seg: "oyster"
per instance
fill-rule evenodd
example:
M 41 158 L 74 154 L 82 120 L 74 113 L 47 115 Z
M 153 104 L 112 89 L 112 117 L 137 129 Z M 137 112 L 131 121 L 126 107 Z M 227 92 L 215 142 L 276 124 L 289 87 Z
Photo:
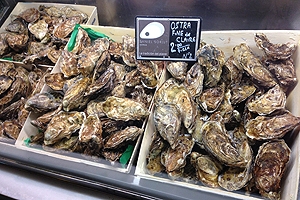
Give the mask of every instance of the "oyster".
M 166 171 L 169 172 L 171 172 L 179 169 L 184 167 L 186 164 L 186 158 L 191 152 L 194 145 L 194 141 L 192 140 L 190 136 L 186 135 L 180 135 L 177 140 L 178 144 L 177 145 L 174 149 L 170 148 L 168 148 L 161 153 L 161 163 L 166 167 Z
M 290 158 L 291 151 L 287 145 L 283 140 L 276 140 L 274 141 L 266 142 L 259 147 L 258 153 L 256 157 L 253 171 L 255 182 L 260 194 L 265 197 L 272 199 L 280 199 L 280 184 L 282 176 L 285 171 Z
M 9 46 L 6 41 L 6 35 L 8 34 L 4 33 L 0 33 L 0 56 L 2 56 L 7 53 L 8 53 L 9 49 Z
M 196 170 L 196 174 L 198 179 L 204 184 L 211 187 L 219 187 L 218 180 L 219 173 L 220 173 L 223 167 L 219 161 L 207 155 L 204 155 L 197 152 L 192 152 L 190 157 L 190 161 L 195 168 Z
M 224 81 L 226 84 L 227 85 L 232 86 L 236 85 L 240 83 L 243 77 L 243 70 L 240 65 L 235 63 L 234 58 L 235 57 L 231 56 L 226 60 L 224 67 L 223 65 L 223 71 L 221 76 Z
M 13 82 L 13 79 L 5 75 L 0 75 L 0 95 L 1 95 L 7 91 L 11 86 Z
M 65 79 L 64 74 L 59 72 L 59 73 L 46 74 L 44 78 L 45 78 L 45 84 L 49 86 L 52 89 L 58 91 L 62 91 L 63 89 L 64 84 L 66 80 L 66 77 Z
M 83 143 L 87 143 L 94 138 L 98 138 L 98 144 L 102 146 L 102 125 L 100 120 L 97 115 L 90 115 L 86 117 L 86 118 L 83 122 L 83 123 L 79 132 L 79 141 Z
M 28 34 L 28 31 L 27 26 L 23 19 L 21 18 L 17 18 L 15 19 L 8 24 L 5 29 L 7 31 L 20 34 Z
M 248 142 L 244 141 L 242 144 L 237 147 L 231 143 L 231 141 L 224 126 L 220 122 L 216 121 L 208 121 L 203 124 L 201 131 L 202 133 L 202 140 L 206 150 L 216 157 L 218 160 L 228 166 L 244 167 L 248 164 L 249 160 L 249 153 L 251 154 L 250 148 Z
M 61 54 L 61 58 L 58 64 L 60 67 L 60 71 L 66 76 L 64 77 L 69 77 L 79 75 L 80 72 L 78 68 L 77 69 L 77 64 L 78 62 L 76 54 L 69 52 L 65 50 L 63 50 Z
M 68 18 L 63 22 L 56 27 L 54 28 L 53 32 L 53 36 L 54 36 L 59 39 L 63 39 L 69 36 L 73 30 L 76 24 L 80 24 L 81 22 L 81 18 L 77 16 L 73 16 L 75 17 Z
M 124 78 L 124 80 L 126 84 L 127 87 L 134 87 L 141 84 L 141 77 L 139 71 L 136 69 L 133 70 L 127 73 L 126 74 Z
M 244 79 L 240 84 L 235 84 L 231 89 L 231 95 L 230 100 L 232 104 L 232 105 L 236 105 L 244 101 L 253 94 L 254 94 L 257 89 L 250 81 Z
M 0 118 L 1 120 L 16 119 L 18 116 L 18 112 L 24 107 L 26 100 L 25 98 L 21 97 L 20 99 L 14 102 L 6 107 L 5 107 L 1 110 L 0 111 Z
M 67 17 L 65 18 L 80 17 L 81 19 L 80 24 L 81 22 L 81 24 L 86 22 L 88 18 L 88 15 L 85 13 L 69 6 L 64 6 L 59 9 L 63 12 L 63 16 Z
M 136 66 L 137 63 L 135 57 L 135 38 L 132 37 L 128 35 L 123 35 L 125 36 L 122 36 L 122 55 L 123 61 L 126 65 L 131 66 Z
M 104 114 L 102 106 L 103 102 L 100 101 L 100 102 L 93 100 L 89 102 L 88 102 L 86 111 L 88 115 L 97 115 L 99 117 L 103 117 L 105 116 L 105 112 Z
M 205 76 L 204 81 L 204 86 L 209 87 L 213 87 L 217 85 L 221 78 L 222 70 L 222 68 L 225 63 L 225 56 L 223 51 L 214 45 L 206 44 L 199 48 L 199 49 L 196 54 L 196 55 L 198 59 L 198 63 L 202 66 L 203 66 Z
M 172 62 L 168 64 L 166 68 L 167 68 L 167 69 L 174 78 L 179 80 L 182 81 L 185 79 L 186 79 L 187 72 L 187 68 L 188 64 L 185 62 Z
M 86 31 L 79 27 L 78 30 L 77 37 L 76 35 L 75 45 L 72 51 L 71 52 L 76 54 L 80 54 L 84 49 L 85 48 L 89 47 L 91 44 L 91 40 Z
M 270 114 L 275 111 L 278 110 L 284 110 L 285 108 L 286 100 L 286 96 L 284 92 L 282 90 L 279 85 L 275 85 L 274 87 L 270 89 L 264 94 L 247 103 L 247 108 L 248 106 L 249 111 L 258 113 L 260 115 L 265 115 Z
M 157 90 L 154 101 L 157 107 L 158 106 L 162 104 L 172 104 L 176 106 L 179 110 L 181 114 L 183 123 L 184 125 L 187 129 L 189 133 L 193 133 L 192 132 L 194 128 L 194 120 L 197 114 L 197 111 L 196 106 L 194 102 L 191 97 L 190 93 L 186 90 L 184 86 L 177 83 L 175 79 L 171 78 L 170 78 Z
M 62 111 L 57 114 L 57 115 L 53 116 L 53 117 L 49 123 L 47 128 L 44 134 L 44 144 L 46 145 L 50 145 L 55 143 L 59 141 L 63 138 L 70 138 L 73 133 L 79 130 L 85 118 L 85 114 L 82 112 L 72 111 L 74 112 L 66 112 Z
M 199 146 L 200 148 L 204 149 L 204 146 L 202 142 L 202 134 L 201 129 L 203 125 L 207 120 L 208 122 L 208 116 L 206 115 L 202 115 L 200 111 L 198 111 L 196 116 L 195 119 L 195 128 L 192 133 L 192 137 L 195 142 L 195 144 Z
M 130 94 L 133 100 L 134 100 L 143 104 L 148 108 L 150 105 L 152 99 L 152 95 L 151 94 L 147 94 L 143 86 L 139 85 L 137 85 Z M 124 89 L 125 91 L 125 88 Z
M 27 44 L 29 40 L 29 38 L 27 34 L 19 34 L 13 33 L 10 33 L 6 34 L 6 41 L 10 48 L 12 48 L 14 51 L 19 52 L 26 48 Z
M 38 20 L 38 21 L 34 23 L 30 23 L 28 26 L 29 31 L 39 40 L 41 40 L 45 37 L 48 32 L 48 25 L 45 20 Z
M 64 95 L 62 103 L 63 107 L 63 110 L 68 111 L 76 109 L 81 109 L 85 107 L 87 105 L 89 98 L 85 97 L 84 94 L 87 89 L 87 88 L 90 83 L 90 78 L 86 77 L 82 77 L 78 79 L 68 87 Z
M 149 114 L 149 112 L 147 108 L 142 104 L 131 99 L 127 98 L 120 98 L 112 96 L 109 96 L 106 100 L 102 105 L 103 111 L 106 115 L 108 117 L 112 119 L 118 120 L 122 120 L 126 121 L 131 120 L 140 120 L 146 118 Z
M 138 138 L 137 137 L 143 133 L 143 129 L 139 128 L 135 126 L 130 126 L 113 134 L 109 136 L 108 137 L 105 142 L 104 147 L 106 149 L 118 148 L 119 146 L 124 144 L 124 141 L 134 141 Z
M 141 76 L 141 82 L 145 88 L 154 89 L 157 85 L 158 81 L 156 76 L 154 67 L 152 62 L 148 61 L 142 61 L 138 63 L 137 68 Z
M 271 61 L 271 60 L 266 61 L 266 66 L 269 71 L 276 77 L 280 85 L 284 92 L 285 92 L 288 94 L 293 90 L 298 82 L 298 79 L 297 79 L 295 67 L 292 59 L 288 59 L 286 60 Z
M 36 94 L 28 99 L 25 104 L 25 109 L 29 111 L 32 111 L 36 113 L 44 113 L 57 109 L 62 103 L 62 96 L 58 94 L 52 94 L 48 92 L 42 92 L 44 93 L 40 93 Z
M 288 111 L 284 113 L 279 115 L 271 116 L 258 116 L 255 118 L 248 121 L 245 126 L 246 132 L 246 134 L 249 138 L 257 140 L 265 140 L 272 139 L 281 138 L 288 132 L 292 130 L 297 126 L 300 125 L 300 117 L 297 117 L 293 115 Z
M 287 59 L 291 57 L 295 51 L 297 47 L 297 45 L 290 43 L 289 42 L 284 44 L 275 44 L 271 43 L 265 34 L 261 33 L 256 33 L 254 38 L 257 46 L 264 51 L 264 52 L 269 59 L 276 60 L 282 60 Z
M 202 93 L 203 87 L 204 76 L 201 65 L 197 63 L 195 63 L 190 69 L 187 73 L 184 81 L 183 84 L 187 89 L 190 93 L 193 98 L 197 97 L 198 96 Z
M 269 88 L 274 86 L 277 84 L 273 76 L 270 72 L 263 64 L 253 53 L 249 47 L 245 43 L 241 43 L 241 44 L 234 47 L 233 49 L 235 62 L 239 64 L 255 83 L 263 87 Z
M 161 163 L 161 153 L 166 146 L 166 145 L 162 137 L 156 132 L 154 132 L 152 136 L 152 139 L 151 144 L 149 148 L 149 152 L 147 156 L 147 163 L 146 167 L 148 172 L 149 173 L 153 175 L 161 172 L 164 170 L 164 166 Z
M 169 143 L 172 149 L 176 148 L 177 143 L 176 143 L 180 133 L 181 125 L 181 114 L 175 105 L 169 104 L 163 104 L 159 106 L 155 106 L 154 111 L 154 123 L 157 130 L 161 136 L 163 138 Z
M 224 98 L 225 90 L 225 85 L 219 85 L 221 86 L 212 87 L 204 90 L 199 97 L 196 98 L 196 101 L 201 108 L 206 112 L 211 113 L 217 110 L 219 106 L 222 102 Z
M 19 124 L 17 120 L 13 119 L 11 120 L 7 120 L 2 123 L 2 127 L 5 135 L 12 139 L 17 140 L 17 139 L 22 127 Z
M 18 15 L 18 17 L 22 18 L 23 19 L 27 22 L 28 22 L 28 23 L 37 21 L 40 17 L 40 13 L 37 9 L 33 8 L 29 8 L 25 10 Z

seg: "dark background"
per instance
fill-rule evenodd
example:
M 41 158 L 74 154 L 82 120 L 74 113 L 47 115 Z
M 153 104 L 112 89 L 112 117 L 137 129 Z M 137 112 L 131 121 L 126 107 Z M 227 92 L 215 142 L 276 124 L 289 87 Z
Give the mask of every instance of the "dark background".
M 290 29 L 295 30 L 300 29 L 300 1 L 296 0 L 270 0 L 266 1 L 252 0 L 171 0 L 83 0 L 27 0 L 23 1 L 11 0 L 0 0 L 0 25 L 5 19 L 16 4 L 16 2 L 49 2 L 91 5 L 98 7 L 97 8 L 100 25 L 105 25 L 134 28 L 134 19 L 136 15 L 179 16 L 199 16 L 203 19 L 202 30 L 251 30 L 266 29 L 279 30 Z

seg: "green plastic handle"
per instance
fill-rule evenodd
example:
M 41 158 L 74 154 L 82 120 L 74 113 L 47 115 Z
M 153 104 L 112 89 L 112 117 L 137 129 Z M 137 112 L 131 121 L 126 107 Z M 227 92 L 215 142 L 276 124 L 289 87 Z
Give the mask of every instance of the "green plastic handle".
M 68 51 L 72 51 L 75 46 L 76 40 L 76 35 L 77 37 L 79 27 L 86 31 L 91 40 L 95 40 L 99 38 L 108 38 L 109 40 L 109 36 L 106 35 L 102 33 L 98 32 L 95 31 L 90 28 L 84 28 L 79 25 L 81 24 L 76 24 L 74 28 L 68 43 L 68 48 L 67 46 Z

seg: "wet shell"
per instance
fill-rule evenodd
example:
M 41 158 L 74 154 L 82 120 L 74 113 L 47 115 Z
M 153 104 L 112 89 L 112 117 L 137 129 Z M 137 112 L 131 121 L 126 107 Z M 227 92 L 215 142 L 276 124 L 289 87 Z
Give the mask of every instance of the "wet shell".
M 13 79 L 9 77 L 4 75 L 0 75 L 0 95 L 1 95 L 9 89 L 13 82 Z
M 79 24 L 81 22 L 81 18 L 76 16 L 67 19 L 56 27 L 54 28 L 53 32 L 53 36 L 58 37 L 56 38 L 62 39 L 66 38 L 73 30 L 76 24 Z
M 27 34 L 28 32 L 27 26 L 24 21 L 24 20 L 20 18 L 17 18 L 15 19 L 6 26 L 5 30 L 11 32 L 22 34 Z
M 282 90 L 279 85 L 275 85 L 274 87 L 270 89 L 264 94 L 258 97 L 252 101 L 248 102 L 247 106 L 249 110 L 249 111 L 258 113 L 260 115 L 265 115 L 270 114 L 275 111 L 278 110 L 284 110 L 286 102 L 286 96 L 284 92 Z
M 98 139 L 98 145 L 102 147 L 103 146 L 102 137 L 102 125 L 100 120 L 97 115 L 91 115 L 87 116 L 82 125 L 79 131 L 79 141 L 83 143 L 87 143 L 97 136 Z
M 167 69 L 174 78 L 179 80 L 182 81 L 186 78 L 187 70 L 187 66 L 189 65 L 185 62 L 171 62 L 171 63 L 167 65 Z
M 109 118 L 117 120 L 122 120 L 126 121 L 131 120 L 138 120 L 146 118 L 149 114 L 149 112 L 147 108 L 142 104 L 128 98 L 120 98 L 112 96 L 109 96 L 106 100 L 102 105 L 103 109 L 103 111 Z
M 7 43 L 10 47 L 11 48 L 15 51 L 18 52 L 22 50 L 26 47 L 29 40 L 29 38 L 27 34 L 22 34 L 8 33 L 10 34 L 6 34 L 6 41 Z
M 59 141 L 63 138 L 70 138 L 70 137 L 75 131 L 79 130 L 85 118 L 85 114 L 82 112 L 76 112 L 78 111 L 71 112 L 67 112 L 61 111 L 61 112 L 54 116 L 49 123 L 47 128 L 44 134 L 44 144 L 46 145 L 50 145 L 55 143 Z
M 266 142 L 259 147 L 259 151 L 256 157 L 253 172 L 256 186 L 259 190 L 260 194 L 265 197 L 272 199 L 280 199 L 280 184 L 283 174 L 285 171 L 288 163 L 290 159 L 291 150 L 283 140 L 276 140 L 274 141 Z
M 202 93 L 203 87 L 204 76 L 202 68 L 200 64 L 196 63 L 190 68 L 187 73 L 183 84 L 187 89 L 190 93 L 193 98 L 198 96 Z
M 35 112 L 36 113 L 44 113 L 57 109 L 61 104 L 62 100 L 59 96 L 58 98 L 52 94 L 48 92 L 42 92 L 44 93 L 39 93 L 31 97 L 26 101 L 25 108 L 26 110 Z
M 48 32 L 48 25 L 45 20 L 39 20 L 36 22 L 31 24 L 31 22 L 28 26 L 29 31 L 38 39 L 41 40 L 45 37 Z
M 38 20 L 40 17 L 40 13 L 37 9 L 33 8 L 29 8 L 25 10 L 18 15 L 20 17 L 24 19 L 25 21 L 31 23 L 29 22 L 34 22 Z
M 66 78 L 64 78 L 64 74 L 62 73 L 51 73 L 53 74 L 49 74 L 45 75 L 45 82 L 51 89 L 59 91 L 62 91 L 63 89 L 64 84 L 66 80 Z
M 78 61 L 76 55 L 73 53 L 69 52 L 65 50 L 63 50 L 61 56 L 60 62 L 58 64 L 60 67 L 60 71 L 66 76 L 64 77 L 69 77 L 78 75 L 80 72 L 77 66 Z
M 249 138 L 257 140 L 264 140 L 281 138 L 288 132 L 292 130 L 297 126 L 300 124 L 300 117 L 297 117 L 293 115 L 289 112 L 287 110 L 287 112 L 283 114 L 270 117 L 268 116 L 258 116 L 255 118 L 248 121 L 245 126 L 246 132 L 246 134 Z
M 140 135 L 143 133 L 143 129 L 139 128 L 135 126 L 131 126 L 124 129 L 125 130 L 118 131 L 115 133 L 109 136 L 104 145 L 105 150 L 106 149 L 109 148 L 109 149 L 118 147 L 126 141 L 135 141 L 139 135 Z

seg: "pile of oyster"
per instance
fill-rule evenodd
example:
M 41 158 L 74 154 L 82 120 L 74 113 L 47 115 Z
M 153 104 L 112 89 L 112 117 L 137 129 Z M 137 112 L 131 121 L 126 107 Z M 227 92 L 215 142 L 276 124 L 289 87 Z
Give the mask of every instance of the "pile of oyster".
M 264 34 L 256 34 L 254 38 L 257 45 L 264 53 L 263 59 L 256 56 L 247 44 L 243 43 L 234 47 L 232 56 L 226 59 L 221 49 L 211 44 L 202 43 L 197 53 L 197 63 L 173 62 L 169 63 L 166 68 L 171 75 L 158 89 L 155 95 L 153 116 L 155 127 L 149 152 L 147 156 L 147 170 L 150 174 L 163 177 L 167 176 L 172 179 L 202 184 L 212 187 L 219 187 L 229 191 L 239 190 L 243 188 L 250 192 L 258 191 L 262 196 L 272 199 L 280 199 L 280 182 L 290 157 L 290 149 L 283 138 L 288 133 L 300 124 L 300 117 L 293 116 L 286 108 L 286 100 L 287 96 L 297 83 L 294 65 L 291 57 L 296 49 L 296 45 L 288 43 L 284 44 L 272 44 Z
M 143 133 L 143 125 L 145 120 L 149 114 L 149 110 L 156 87 L 159 74 L 162 70 L 163 66 L 163 62 L 135 61 L 135 39 L 126 35 L 121 43 L 113 41 L 107 38 L 99 38 L 92 41 L 85 30 L 79 28 L 76 40 L 76 44 L 73 51 L 63 50 L 62 55 L 54 69 L 59 68 L 58 72 L 53 72 L 45 77 L 45 82 L 48 89 L 31 97 L 26 103 L 25 109 L 34 113 L 38 114 L 38 117 L 30 123 L 39 129 L 39 133 L 31 137 L 30 145 L 42 145 L 45 150 L 68 153 L 73 152 L 79 153 L 86 158 L 99 161 L 104 158 L 110 162 L 118 161 L 129 145 L 134 146 L 138 137 Z
M 64 48 L 75 25 L 85 23 L 88 19 L 88 15 L 69 6 L 65 6 L 60 8 L 53 6 L 48 7 L 41 5 L 38 9 L 34 8 L 30 8 L 25 10 L 16 16 L 11 16 L 15 18 L 5 28 L 6 32 L 0 33 L 0 58 L 12 58 L 12 60 L 26 63 L 30 63 L 48 65 L 54 65 Z
M 39 92 L 44 84 L 43 77 L 48 73 L 50 73 L 50 71 L 37 68 L 33 68 L 31 71 L 21 66 L 16 66 L 11 62 L 0 62 L 0 139 L 8 142 L 16 140 L 27 117 L 29 113 L 24 107 L 27 99 Z

